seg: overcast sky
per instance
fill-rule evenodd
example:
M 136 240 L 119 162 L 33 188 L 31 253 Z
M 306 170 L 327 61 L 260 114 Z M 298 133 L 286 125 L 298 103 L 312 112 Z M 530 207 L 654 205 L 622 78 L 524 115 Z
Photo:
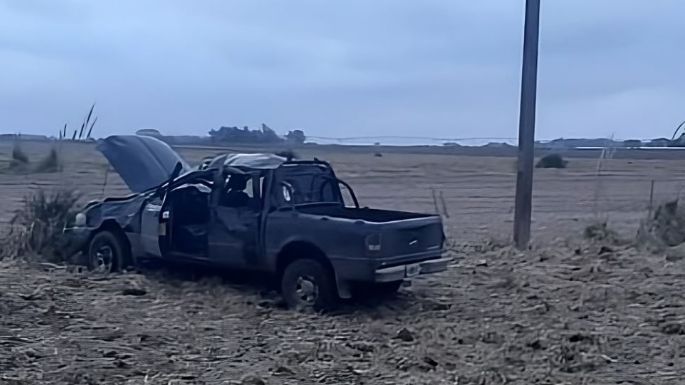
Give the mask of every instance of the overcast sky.
M 76 127 L 93 101 L 99 118 L 94 134 L 130 133 L 140 128 L 154 128 L 172 134 L 203 134 L 224 124 L 257 127 L 263 122 L 280 132 L 301 128 L 310 136 L 335 137 L 389 135 L 445 137 L 516 137 L 517 129 L 524 0 L 271 0 L 0 0 L 0 132 L 55 134 L 65 122 Z M 537 138 L 605 136 L 613 134 L 618 138 L 667 136 L 685 116 L 685 0 L 543 0 L 541 33 Z

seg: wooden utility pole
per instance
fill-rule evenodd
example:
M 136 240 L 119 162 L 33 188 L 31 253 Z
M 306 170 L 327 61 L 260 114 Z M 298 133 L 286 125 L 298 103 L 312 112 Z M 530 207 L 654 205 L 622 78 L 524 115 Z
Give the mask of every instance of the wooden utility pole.
M 526 0 L 521 91 L 519 124 L 517 178 L 515 205 L 514 230 L 514 241 L 517 248 L 524 249 L 528 247 L 530 240 L 533 176 L 536 99 L 539 31 L 540 5 L 540 0 Z

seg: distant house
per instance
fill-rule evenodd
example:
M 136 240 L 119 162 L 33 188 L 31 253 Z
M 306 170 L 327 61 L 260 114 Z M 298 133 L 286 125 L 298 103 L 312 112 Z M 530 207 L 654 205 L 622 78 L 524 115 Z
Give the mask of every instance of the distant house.
M 158 130 L 154 129 L 140 129 L 136 131 L 136 135 L 144 136 L 148 136 L 157 138 L 161 138 L 163 136 L 162 135 Z
M 637 148 L 642 147 L 643 144 L 641 140 L 626 140 L 623 142 L 623 146 L 629 148 Z
M 589 147 L 612 147 L 616 146 L 620 144 L 610 139 L 602 138 L 598 138 L 590 139 L 584 138 L 570 139 L 558 138 L 560 139 L 555 139 L 547 143 L 547 148 L 566 148 Z
M 481 147 L 488 148 L 511 148 L 515 146 L 513 146 L 507 143 L 501 142 L 490 142 Z
M 646 146 L 651 147 L 668 147 L 670 144 L 670 140 L 666 138 L 657 138 L 650 141 L 646 144 Z
M 44 135 L 21 134 L 20 134 L 0 134 L 0 140 L 14 140 L 18 139 L 25 140 L 40 141 L 44 141 L 48 140 L 48 137 Z
M 158 138 L 170 144 L 175 145 L 195 145 L 210 144 L 210 138 L 206 137 L 187 135 L 180 135 L 178 136 L 172 136 L 160 137 Z

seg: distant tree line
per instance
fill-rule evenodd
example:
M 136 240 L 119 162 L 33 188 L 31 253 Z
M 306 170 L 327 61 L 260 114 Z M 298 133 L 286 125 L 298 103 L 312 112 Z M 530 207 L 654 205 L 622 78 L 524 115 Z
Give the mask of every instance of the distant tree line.
M 247 143 L 270 144 L 288 142 L 295 144 L 301 144 L 305 143 L 306 137 L 305 133 L 301 130 L 294 130 L 290 131 L 283 137 L 279 136 L 275 131 L 263 123 L 261 129 L 257 130 L 251 130 L 246 126 L 241 129 L 235 126 L 223 126 L 218 129 L 213 129 L 209 131 L 210 140 L 215 143 Z
M 561 138 L 546 142 L 536 142 L 536 147 L 545 148 L 565 148 L 588 147 L 613 147 L 618 148 L 622 147 L 627 148 L 650 147 L 685 147 L 685 133 L 681 138 L 670 140 L 666 138 L 657 138 L 649 140 L 631 139 L 622 141 L 603 138 L 589 139 L 581 138 L 565 139 Z

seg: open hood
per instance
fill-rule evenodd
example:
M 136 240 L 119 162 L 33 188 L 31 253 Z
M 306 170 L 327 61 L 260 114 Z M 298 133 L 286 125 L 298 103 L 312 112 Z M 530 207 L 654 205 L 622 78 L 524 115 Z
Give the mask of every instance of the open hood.
M 133 135 L 114 135 L 101 140 L 96 147 L 107 159 L 111 165 L 117 172 L 133 193 L 140 193 L 155 188 L 168 180 L 179 161 L 182 166 L 181 174 L 190 171 L 190 166 L 169 145 L 162 141 L 152 137 Z

